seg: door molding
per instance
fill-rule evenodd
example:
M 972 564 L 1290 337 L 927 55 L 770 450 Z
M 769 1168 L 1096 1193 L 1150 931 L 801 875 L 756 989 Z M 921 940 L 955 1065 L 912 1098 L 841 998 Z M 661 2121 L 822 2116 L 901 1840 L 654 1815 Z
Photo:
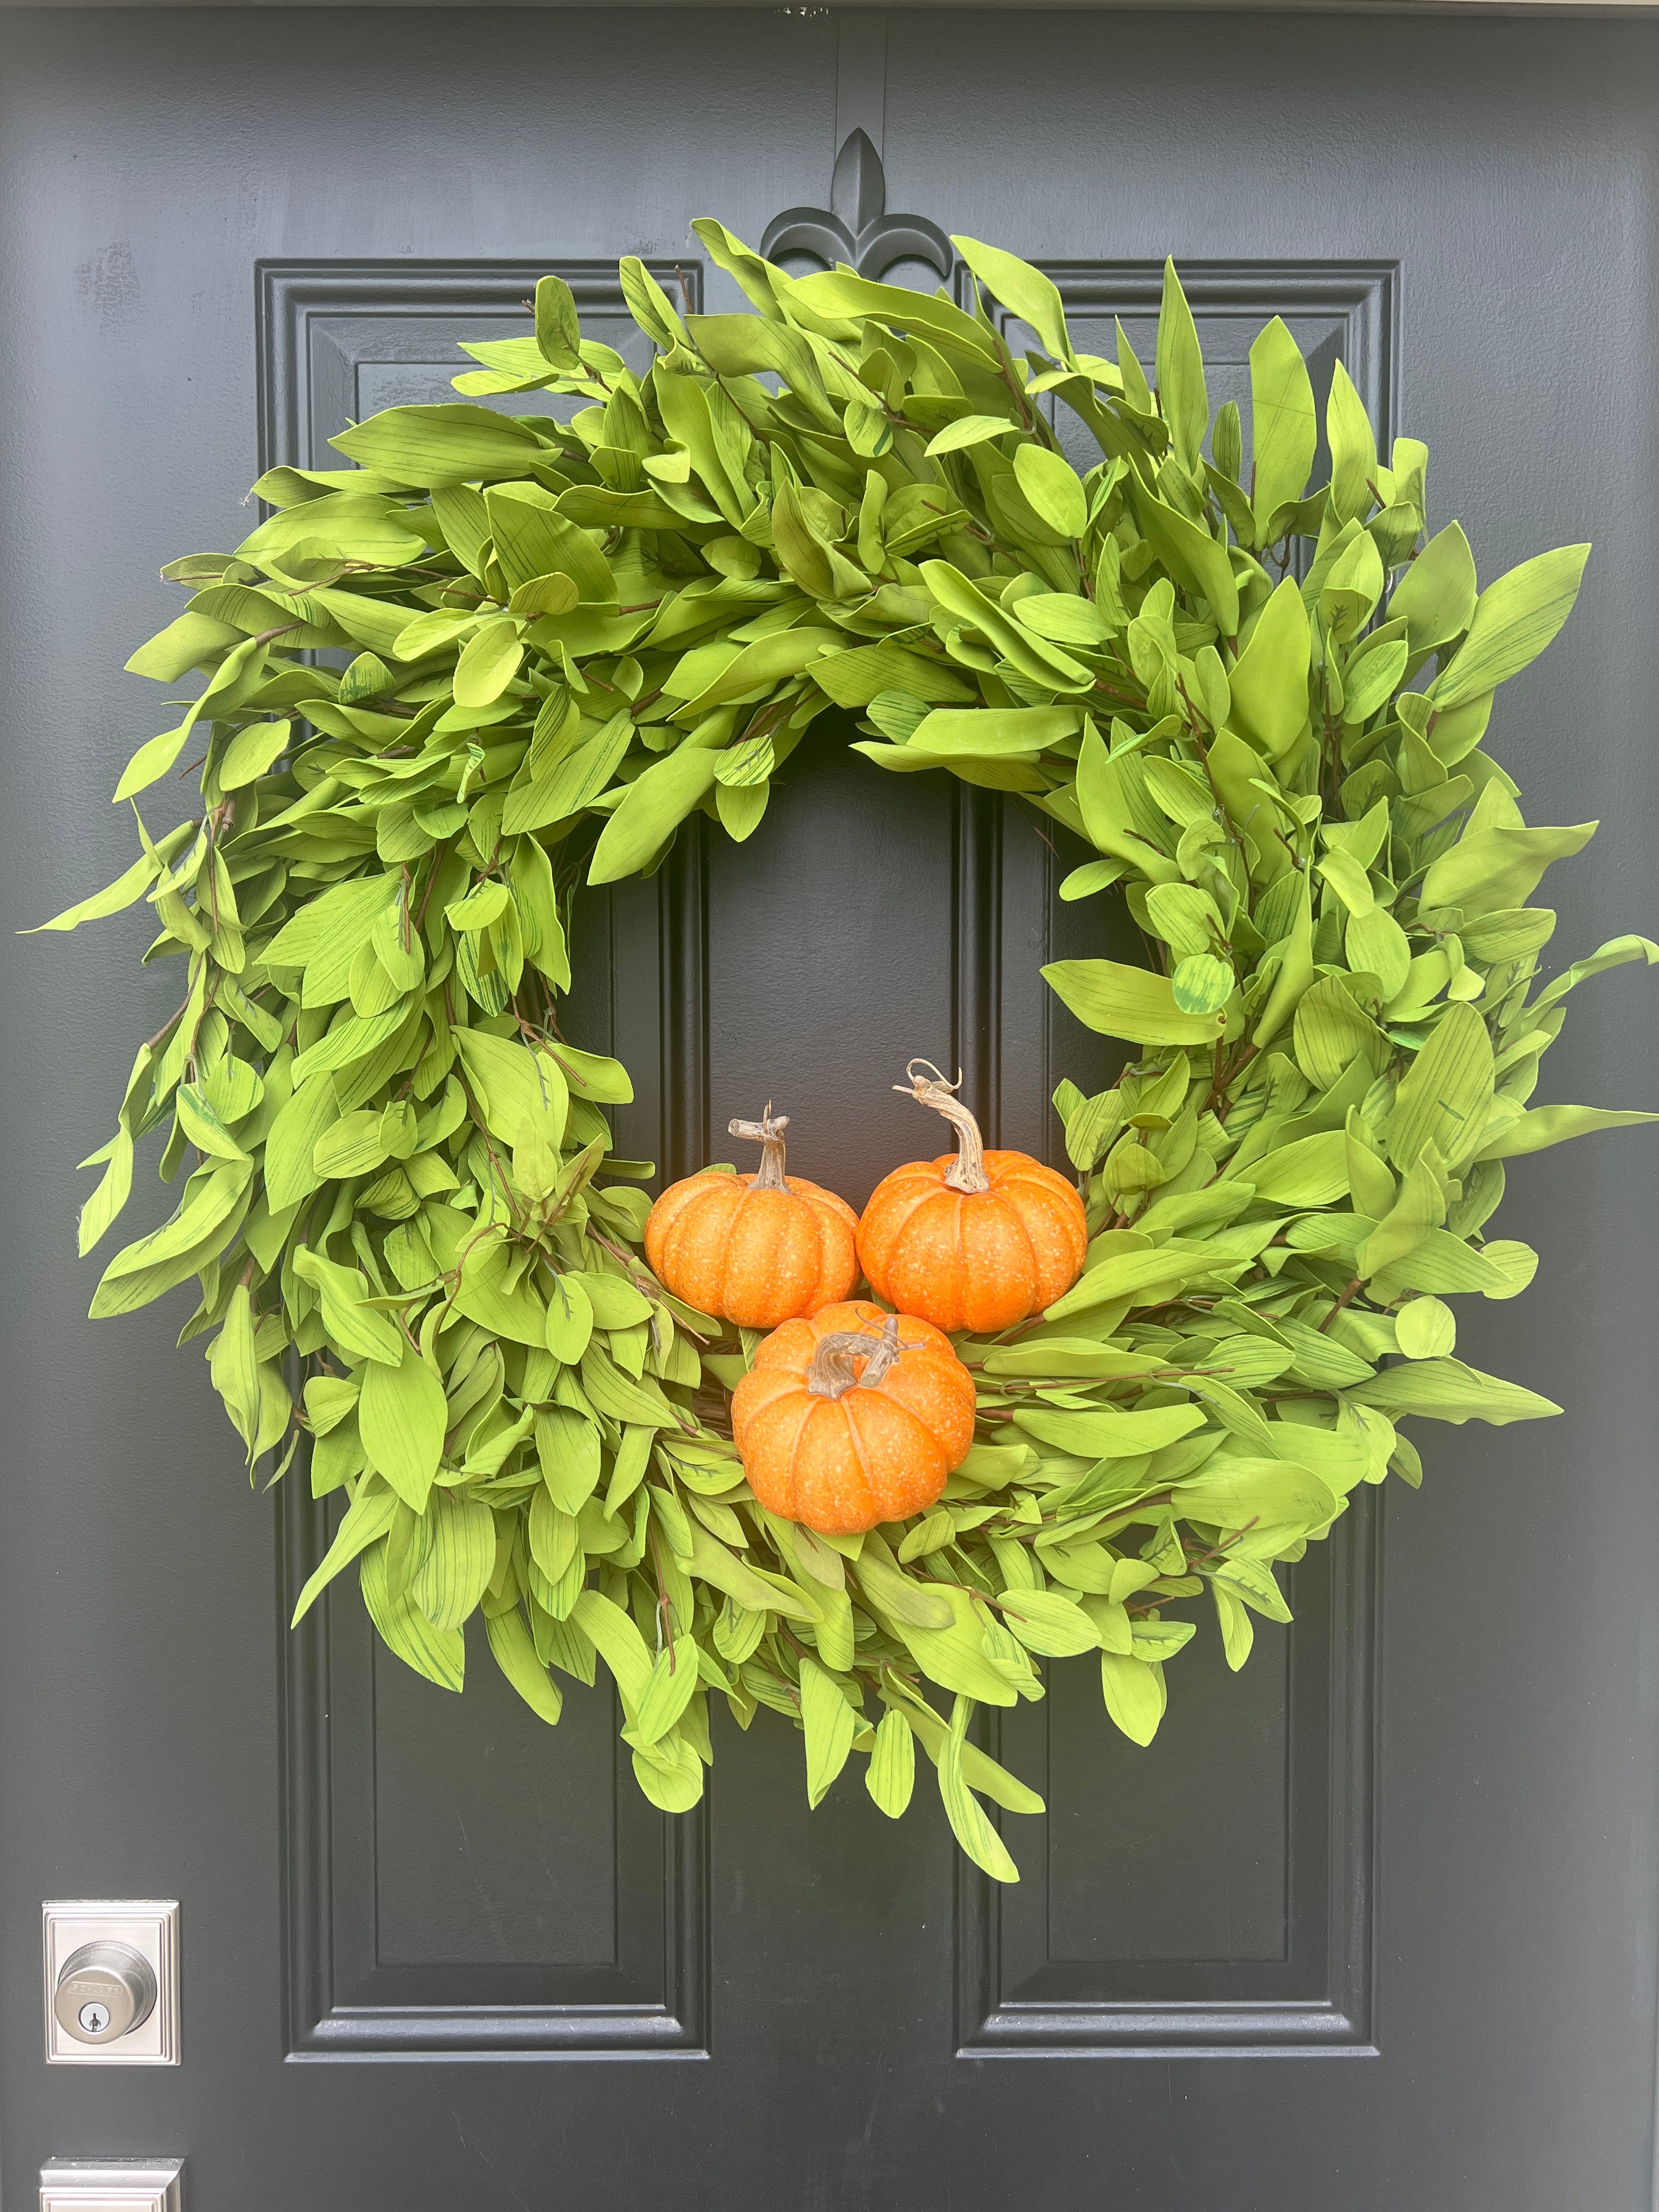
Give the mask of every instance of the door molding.
M 957 2055 L 961 2057 L 1380 2056 L 1374 2025 L 1376 1687 L 1381 1518 L 1373 1492 L 1362 1489 L 1337 1530 L 1291 1572 L 1290 1596 L 1299 1623 L 1290 1636 L 1286 1773 L 1285 1938 L 1283 1960 L 1241 1965 L 1199 1960 L 1095 1963 L 1035 1954 L 1032 1936 L 1051 1928 L 1051 1814 L 1019 1820 L 1018 1838 L 1027 1876 L 1016 1902 L 963 1860 L 957 1867 Z M 1003 1757 L 1016 1734 L 1031 1747 L 1010 1761 L 1049 1797 L 1047 1715 L 1039 1707 L 991 1719 L 989 1749 Z M 1148 1994 L 1161 1979 L 1170 1995 Z
M 1287 1655 L 1284 1957 L 1239 1963 L 1190 1958 L 1085 1962 L 1053 1955 L 1051 1816 L 1018 1822 L 1027 1877 L 1013 1899 L 963 1861 L 957 1885 L 957 2045 L 958 2057 L 1374 2055 L 1374 1941 L 1381 1540 L 1376 1500 L 1363 1491 L 1339 1528 L 1292 1571 L 1293 1626 Z M 1340 357 L 1363 400 L 1385 453 L 1396 431 L 1401 276 L 1395 262 L 1182 260 L 1179 274 L 1213 372 L 1242 374 L 1245 338 L 1276 314 L 1299 325 L 1318 387 Z M 1066 260 L 1035 263 L 1056 284 L 1069 320 L 1151 321 L 1162 303 L 1162 262 Z M 988 1734 L 1047 1795 L 1053 1700 L 986 1719 Z M 1016 351 L 1026 343 L 1018 318 L 996 305 L 989 310 Z M 957 299 L 970 303 L 971 272 L 957 266 Z
M 376 1925 L 375 1691 L 374 1644 L 352 1592 L 338 1607 L 326 1596 L 294 1632 L 287 1626 L 298 1594 L 330 1540 L 331 1504 L 310 1498 L 307 1466 L 297 1462 L 284 1486 L 276 1537 L 283 1804 L 285 2039 L 290 2060 L 704 2057 L 708 2043 L 707 1801 L 679 1820 L 654 1811 L 638 1796 L 611 1717 L 616 1772 L 614 1960 L 605 1964 L 432 1966 L 380 1962 Z M 538 277 L 552 270 L 568 283 L 584 321 L 630 320 L 614 264 L 550 257 L 532 261 L 331 260 L 262 262 L 256 270 L 260 465 L 328 466 L 327 436 L 361 413 L 364 374 L 392 374 L 448 357 L 456 340 L 488 335 L 492 325 L 521 332 Z M 694 857 L 629 905 L 616 901 L 613 926 L 639 932 L 644 904 L 660 908 L 662 1065 L 696 1089 L 683 1002 L 696 1000 L 698 868 Z M 652 273 L 696 310 L 702 304 L 702 262 L 690 256 L 647 260 Z M 695 1118 L 678 1098 L 664 1116 L 672 1130 Z

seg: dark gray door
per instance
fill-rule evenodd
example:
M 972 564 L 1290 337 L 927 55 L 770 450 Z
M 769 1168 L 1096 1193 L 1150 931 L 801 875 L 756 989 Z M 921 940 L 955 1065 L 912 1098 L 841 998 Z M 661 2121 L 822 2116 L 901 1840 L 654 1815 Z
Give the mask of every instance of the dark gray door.
M 280 1626 L 319 1533 L 298 1483 L 250 1500 L 216 1401 L 165 1309 L 94 1326 L 72 1250 L 73 1162 L 102 1140 L 134 1042 L 168 1011 L 137 921 L 7 956 L 4 1052 L 3 1995 L 5 2206 L 25 2212 L 47 2155 L 183 2154 L 198 2212 L 510 2212 L 510 2208 L 1144 2208 L 1146 2212 L 1630 2212 L 1651 2204 L 1659 1614 L 1649 1283 L 1656 1194 L 1636 1146 L 1575 1146 L 1511 1177 L 1513 1224 L 1543 1249 L 1540 1288 L 1468 1322 L 1472 1355 L 1566 1403 L 1553 1425 L 1436 1432 L 1421 1495 L 1389 1492 L 1295 1574 L 1296 1626 L 1236 1678 L 1194 1656 L 1153 1751 L 1115 1736 L 1082 1663 L 1004 1724 L 1000 1755 L 1048 1796 L 1047 1820 L 1018 1823 L 1023 1885 L 997 1895 L 959 1863 L 936 1810 L 889 1830 L 849 1775 L 810 1817 L 788 1731 L 722 1729 L 708 1807 L 665 1822 L 613 1771 L 614 1717 L 595 1692 L 549 1738 L 483 1668 L 457 1701 L 374 1655 L 354 1594 L 294 1639 Z M 1220 386 L 1262 319 L 1281 312 L 1322 365 L 1344 357 L 1377 418 L 1431 441 L 1434 519 L 1462 518 L 1492 573 L 1563 539 L 1598 541 L 1578 616 L 1507 703 L 1499 751 L 1547 821 L 1603 817 L 1602 862 L 1567 878 L 1564 946 L 1652 924 L 1654 623 L 1659 27 L 1643 21 L 1228 14 L 73 8 L 3 15 L 3 841 L 6 926 L 32 922 L 125 865 L 128 835 L 106 797 L 147 708 L 119 665 L 161 619 L 161 561 L 246 534 L 239 499 L 264 459 L 305 458 L 351 414 L 441 392 L 456 339 L 514 327 L 533 276 L 557 268 L 601 327 L 621 309 L 607 266 L 633 251 L 731 305 L 687 231 L 707 211 L 754 242 L 781 209 L 824 202 L 836 147 L 857 125 L 884 153 L 891 205 L 1045 261 L 1087 333 L 1115 313 L 1144 330 L 1164 252 L 1179 257 Z M 803 1121 L 798 1165 L 857 1199 L 915 1134 L 886 1085 L 910 1051 L 957 1056 L 1004 1142 L 1048 1145 L 1046 1095 L 1084 1050 L 1040 998 L 1036 966 L 1079 925 L 1052 896 L 1060 857 L 984 794 L 879 778 L 826 726 L 750 847 L 688 839 L 663 878 L 588 910 L 579 1022 L 630 1060 L 641 1099 L 626 1149 L 690 1166 L 730 1114 L 787 1098 Z M 183 2066 L 48 2072 L 40 2055 L 40 1901 L 82 1895 L 182 1901 Z M 1657 1097 L 1650 1006 L 1629 969 L 1589 994 L 1551 1070 L 1564 1097 L 1633 1103 Z

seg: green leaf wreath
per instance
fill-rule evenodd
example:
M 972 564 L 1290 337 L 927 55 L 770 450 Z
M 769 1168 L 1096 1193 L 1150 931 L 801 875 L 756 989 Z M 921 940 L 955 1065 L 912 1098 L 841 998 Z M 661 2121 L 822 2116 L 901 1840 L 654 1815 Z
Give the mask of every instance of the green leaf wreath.
M 138 1052 L 79 1240 L 89 1251 L 124 1206 L 138 1139 L 164 1127 L 163 1177 L 190 1165 L 176 1212 L 109 1262 L 90 1310 L 121 1315 L 199 1279 L 190 1321 L 252 1463 L 276 1453 L 347 1507 L 298 1612 L 354 1562 L 378 1633 L 411 1668 L 458 1692 L 472 1613 L 513 1687 L 550 1723 L 567 1675 L 612 1674 L 641 1789 L 672 1812 L 702 1795 L 714 1692 L 745 1728 L 763 1704 L 800 1727 L 813 1804 L 856 1751 L 878 1806 L 904 1811 L 920 1741 L 962 1847 L 999 1880 L 1018 1876 L 979 1796 L 1018 1813 L 1042 1802 L 969 1738 L 973 1709 L 1043 1694 L 1041 1658 L 1098 1652 L 1106 1711 L 1140 1745 L 1164 1712 L 1165 1668 L 1211 1611 L 1232 1668 L 1250 1651 L 1253 1614 L 1289 1618 L 1274 1568 L 1329 1531 L 1358 1484 L 1421 1476 L 1401 1416 L 1509 1423 L 1558 1409 L 1455 1358 L 1451 1295 L 1516 1296 L 1537 1255 L 1486 1233 L 1511 1157 L 1647 1115 L 1528 1103 L 1577 982 L 1659 946 L 1626 936 L 1533 989 L 1555 916 L 1528 901 L 1595 826 L 1527 827 L 1510 779 L 1480 748 L 1496 690 L 1545 648 L 1572 608 L 1588 548 L 1545 551 L 1485 588 L 1457 522 L 1425 538 L 1427 448 L 1401 438 L 1383 463 L 1360 398 L 1339 366 L 1325 413 L 1332 481 L 1309 491 L 1318 422 L 1304 361 L 1279 319 L 1251 347 L 1252 459 L 1232 403 L 1212 416 L 1195 326 L 1171 266 L 1152 364 L 1076 351 L 1049 279 L 1006 252 L 962 238 L 971 305 L 831 272 L 793 280 L 708 221 L 696 230 L 757 312 L 683 318 L 636 258 L 621 263 L 623 291 L 656 357 L 645 376 L 581 333 L 567 287 L 542 281 L 532 335 L 472 346 L 459 404 L 392 408 L 334 439 L 349 467 L 271 470 L 254 489 L 274 511 L 236 550 L 173 562 L 190 604 L 128 666 L 172 686 L 197 669 L 206 684 L 128 763 L 115 795 L 135 801 L 202 744 L 202 815 L 152 839 L 121 879 L 46 926 L 65 930 L 146 899 L 186 977 L 179 1009 Z M 1159 966 L 1072 959 L 1043 970 L 1067 1007 L 1140 1054 L 1102 1095 L 1056 1094 L 1094 1241 L 1077 1286 L 1024 1327 L 957 1346 L 979 1379 L 980 1440 L 927 1516 L 859 1538 L 817 1538 L 755 1503 L 728 1433 L 726 1398 L 754 1346 L 663 1291 L 640 1255 L 651 1164 L 614 1158 L 605 1109 L 631 1097 L 627 1073 L 562 1036 L 573 893 L 654 867 L 695 809 L 745 839 L 808 724 L 852 709 L 871 763 L 1017 793 L 1094 848 L 1061 896 L 1125 898 Z M 571 419 L 501 410 L 501 394 L 572 397 Z M 1178 1408 L 1151 1452 L 1121 1413 Z M 1035 335 L 1016 355 L 978 287 Z

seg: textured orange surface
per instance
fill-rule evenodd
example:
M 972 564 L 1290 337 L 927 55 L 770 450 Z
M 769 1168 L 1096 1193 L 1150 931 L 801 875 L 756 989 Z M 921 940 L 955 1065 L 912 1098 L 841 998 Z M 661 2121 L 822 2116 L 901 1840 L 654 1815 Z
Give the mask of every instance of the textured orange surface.
M 768 1328 L 847 1297 L 857 1279 L 856 1215 L 842 1198 L 807 1180 L 789 1176 L 785 1189 L 755 1189 L 756 1176 L 705 1172 L 675 1183 L 657 1200 L 647 1222 L 645 1239 L 648 1263 L 667 1288 L 700 1310 L 748 1328 Z
M 758 1348 L 753 1366 L 732 1394 L 732 1426 L 751 1490 L 770 1511 L 825 1534 L 854 1534 L 923 1511 L 938 1499 L 951 1469 L 962 1462 L 974 1438 L 974 1381 L 942 1333 L 924 1320 L 899 1316 L 900 1358 L 872 1389 L 856 1384 L 836 1400 L 814 1395 L 806 1387 L 807 1372 L 821 1339 L 843 1331 L 868 1333 L 872 1352 L 887 1316 L 867 1301 L 851 1301 L 784 1323 Z
M 1076 1189 L 1060 1176 L 1023 1152 L 990 1150 L 982 1158 L 991 1188 L 981 1193 L 960 1193 L 944 1181 L 956 1155 L 905 1164 L 886 1177 L 872 1195 L 859 1226 L 858 1255 L 872 1290 L 902 1311 L 921 1316 L 945 1330 L 996 1331 L 1012 1326 L 1059 1297 L 1079 1276 L 1088 1239 L 1083 1206 Z

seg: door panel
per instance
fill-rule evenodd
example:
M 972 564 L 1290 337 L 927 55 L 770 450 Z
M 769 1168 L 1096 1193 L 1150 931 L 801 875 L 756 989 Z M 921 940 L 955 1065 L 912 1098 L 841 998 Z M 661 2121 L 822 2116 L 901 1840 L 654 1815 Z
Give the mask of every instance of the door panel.
M 1188 1654 L 1152 1752 L 1114 1736 L 1086 1667 L 1059 1667 L 1048 1699 L 1001 1717 L 1000 1754 L 1048 1796 L 1048 1816 L 1006 1823 L 1025 1879 L 999 1893 L 958 1863 L 936 1803 L 891 1830 L 849 1774 L 811 1815 L 793 1734 L 720 1722 L 708 1808 L 667 1822 L 638 1799 L 604 1693 L 573 1691 L 550 1735 L 479 1664 L 458 1702 L 377 1656 L 349 1590 L 289 1637 L 281 1625 L 327 1530 L 298 1482 L 251 1503 L 206 1384 L 161 1313 L 93 1328 L 70 1248 L 71 1162 L 101 1142 L 131 1045 L 173 1003 L 131 915 L 94 938 L 29 940 L 8 964 L 3 1103 L 16 1235 L 3 1285 L 9 1419 L 3 1741 L 4 2201 L 26 2205 L 46 2154 L 184 2153 L 198 2212 L 752 2205 L 1272 2212 L 1632 2212 L 1650 2201 L 1656 1870 L 1650 1371 L 1643 1294 L 1658 1208 L 1633 1137 L 1518 1169 L 1507 1219 L 1544 1251 L 1538 1289 L 1463 1322 L 1466 1354 L 1562 1399 L 1568 1417 L 1535 1431 L 1430 1432 L 1422 1495 L 1388 1494 L 1295 1571 L 1292 1630 L 1265 1632 L 1243 1675 Z M 129 840 L 106 798 L 149 705 L 119 663 L 160 621 L 159 561 L 246 534 L 238 498 L 264 457 L 314 459 L 346 416 L 446 392 L 454 340 L 519 329 L 535 276 L 562 269 L 599 335 L 629 343 L 611 270 L 629 250 L 715 308 L 742 304 L 687 232 L 708 211 L 755 241 L 778 210 L 824 201 L 836 143 L 859 123 L 884 155 L 891 204 L 1042 260 L 1097 350 L 1120 315 L 1145 359 L 1165 251 L 1187 274 L 1218 397 L 1247 398 L 1249 336 L 1282 312 L 1324 377 L 1341 356 L 1378 424 L 1430 439 L 1434 517 L 1468 525 L 1486 578 L 1547 544 L 1593 533 L 1599 550 L 1573 626 L 1504 705 L 1498 747 L 1538 821 L 1604 817 L 1607 862 L 1563 884 L 1562 957 L 1642 925 L 1653 775 L 1639 736 L 1659 673 L 1648 607 L 1656 435 L 1651 223 L 1659 32 L 1637 22 L 1183 14 L 136 9 L 4 11 L 4 589 L 9 666 L 0 819 L 15 927 L 118 872 Z M 1062 1074 L 1096 1088 L 1116 1063 L 1036 985 L 1043 958 L 1137 952 L 1121 907 L 1056 896 L 1079 852 L 1012 803 L 869 768 L 826 717 L 743 848 L 696 823 L 657 878 L 582 900 L 570 1034 L 626 1058 L 638 1090 L 618 1136 L 671 1175 L 732 1152 L 724 1124 L 772 1098 L 793 1117 L 794 1164 L 858 1200 L 886 1165 L 941 1146 L 891 1086 L 912 1052 L 953 1063 L 1000 1138 L 1060 1157 L 1049 1096 Z M 39 2061 L 38 1903 L 75 1893 L 182 1899 L 185 2062 L 177 2071 L 47 2073 Z M 1649 1004 L 1627 971 L 1581 994 L 1553 1095 L 1637 1103 L 1659 1097 Z

